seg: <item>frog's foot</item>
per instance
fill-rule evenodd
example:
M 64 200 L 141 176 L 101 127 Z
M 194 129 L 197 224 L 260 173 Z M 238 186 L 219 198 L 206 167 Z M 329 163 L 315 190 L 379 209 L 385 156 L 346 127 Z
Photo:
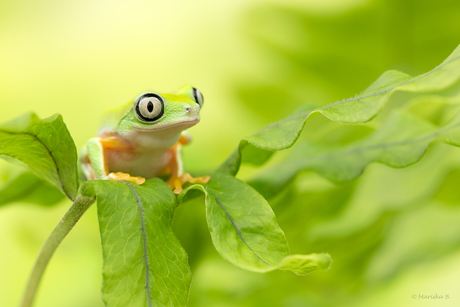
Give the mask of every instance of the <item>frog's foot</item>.
M 130 181 L 134 182 L 139 185 L 145 182 L 145 178 L 139 177 L 135 177 L 128 175 L 130 174 L 119 172 L 115 172 L 117 173 L 110 173 L 106 178 L 106 179 L 111 180 L 115 180 Z
M 196 183 L 208 183 L 210 179 L 210 176 L 194 177 L 187 173 L 185 173 L 180 176 L 176 176 L 172 175 L 167 182 L 168 186 L 172 189 L 175 194 L 179 194 L 183 191 L 182 185 L 187 182 Z

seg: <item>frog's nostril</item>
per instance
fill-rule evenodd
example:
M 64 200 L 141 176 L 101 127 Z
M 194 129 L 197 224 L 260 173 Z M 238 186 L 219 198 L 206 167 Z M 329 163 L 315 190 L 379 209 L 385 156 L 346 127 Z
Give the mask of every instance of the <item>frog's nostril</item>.
M 190 111 L 190 107 L 188 105 L 186 108 L 185 106 L 185 111 L 188 112 Z

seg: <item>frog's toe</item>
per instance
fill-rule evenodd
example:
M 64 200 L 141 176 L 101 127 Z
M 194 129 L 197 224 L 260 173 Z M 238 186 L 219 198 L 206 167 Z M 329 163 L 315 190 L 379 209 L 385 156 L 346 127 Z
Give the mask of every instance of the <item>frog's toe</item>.
M 126 173 L 118 172 L 114 173 L 111 173 L 105 178 L 111 180 L 116 180 L 129 181 L 134 182 L 139 185 L 144 183 L 145 182 L 145 178 L 139 177 L 134 177 Z
M 172 175 L 167 182 L 167 185 L 172 189 L 175 194 L 179 194 L 183 189 L 182 188 L 182 183 L 180 177 L 174 176 Z
M 189 173 L 185 173 L 180 176 L 181 182 L 183 185 L 185 182 L 196 183 L 203 183 L 205 184 L 209 182 L 210 178 L 210 176 L 192 177 Z
M 208 183 L 210 179 L 210 176 L 194 177 L 187 173 L 185 173 L 180 176 L 171 176 L 167 182 L 168 186 L 172 189 L 175 194 L 179 194 L 183 191 L 183 187 L 182 187 L 186 182 L 195 183 Z
M 180 194 L 183 190 L 183 188 L 181 187 L 176 187 L 175 189 L 174 187 L 173 193 L 176 194 Z

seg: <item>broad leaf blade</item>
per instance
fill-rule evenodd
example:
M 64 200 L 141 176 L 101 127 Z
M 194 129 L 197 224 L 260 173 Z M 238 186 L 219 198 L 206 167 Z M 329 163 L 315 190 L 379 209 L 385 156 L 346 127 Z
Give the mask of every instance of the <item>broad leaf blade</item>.
M 252 135 L 242 139 L 238 147 L 224 163 L 219 167 L 219 171 L 235 175 L 238 172 L 241 162 L 250 163 L 256 165 L 260 165 L 267 161 L 271 155 L 273 151 L 277 151 L 289 148 L 297 141 L 308 117 L 316 108 L 312 106 L 303 106 L 297 110 L 288 118 L 268 126 L 260 130 Z
M 388 71 L 383 74 L 369 87 L 359 95 L 353 98 L 347 99 L 322 108 L 317 111 L 334 121 L 346 123 L 358 123 L 368 121 L 378 114 L 395 91 L 419 92 L 423 93 L 437 91 L 444 89 L 456 82 L 460 77 L 460 47 L 457 47 L 448 58 L 435 68 L 428 72 L 418 76 L 412 77 L 401 72 L 397 71 Z
M 406 91 L 420 93 L 445 89 L 460 79 L 460 47 L 457 47 L 447 59 L 437 67 L 427 73 L 413 77 L 397 71 L 388 71 L 383 74 L 370 86 L 359 95 L 321 108 L 304 107 L 287 118 L 270 125 L 260 130 L 253 135 L 242 139 L 238 147 L 224 163 L 220 166 L 219 170 L 235 175 L 238 171 L 241 161 L 259 165 L 266 161 L 270 154 L 264 153 L 262 158 L 242 158 L 245 154 L 245 148 L 256 147 L 248 152 L 278 151 L 289 148 L 294 144 L 301 132 L 307 119 L 313 115 L 319 113 L 334 121 L 345 123 L 362 123 L 370 120 L 379 113 L 395 91 Z
M 103 298 L 106 305 L 111 307 L 122 306 L 185 306 L 188 298 L 188 294 L 191 278 L 191 274 L 187 259 L 187 255 L 172 231 L 171 225 L 176 205 L 175 196 L 166 184 L 159 179 L 152 179 L 139 186 L 133 183 L 109 181 L 92 181 L 96 191 L 98 206 L 98 212 L 103 251 L 104 264 L 103 269 Z
M 237 266 L 249 270 L 259 272 L 267 272 L 277 269 L 290 270 L 302 276 L 316 269 L 329 267 L 331 260 L 328 254 L 315 255 L 290 255 L 288 245 L 284 233 L 278 225 L 274 214 L 268 203 L 256 191 L 246 184 L 230 175 L 223 173 L 216 172 L 211 175 L 211 181 L 206 185 L 192 185 L 179 196 L 179 202 L 190 189 L 198 189 L 205 193 L 207 220 L 214 246 L 223 258 Z
M 3 155 L 11 157 L 21 161 L 27 165 L 38 177 L 42 178 L 58 188 L 71 199 L 75 198 L 78 188 L 77 165 L 77 153 L 75 145 L 72 138 L 63 121 L 61 115 L 57 114 L 43 120 L 40 120 L 34 113 L 28 113 L 10 122 L 0 126 L 0 156 Z
M 274 195 L 288 183 L 292 180 L 297 173 L 303 170 L 312 170 L 333 181 L 340 182 L 354 179 L 361 174 L 366 166 L 372 162 L 379 162 L 392 167 L 405 167 L 418 161 L 424 154 L 427 148 L 432 142 L 439 141 L 451 144 L 460 147 L 460 114 L 443 127 L 437 127 L 426 121 L 404 112 L 394 112 L 380 129 L 363 139 L 343 147 L 333 147 L 311 142 L 303 142 L 286 161 L 262 173 L 248 183 L 268 198 Z

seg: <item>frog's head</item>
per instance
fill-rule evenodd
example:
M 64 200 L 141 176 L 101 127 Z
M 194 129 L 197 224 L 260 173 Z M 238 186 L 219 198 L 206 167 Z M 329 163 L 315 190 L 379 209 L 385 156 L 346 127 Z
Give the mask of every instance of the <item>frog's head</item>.
M 199 112 L 203 105 L 203 96 L 199 90 L 189 85 L 181 87 L 175 94 L 162 94 L 154 92 L 144 92 L 134 99 L 132 108 L 119 123 L 118 130 L 123 131 L 135 130 L 142 131 L 161 131 L 164 133 L 177 133 L 191 127 L 199 122 L 200 118 Z

